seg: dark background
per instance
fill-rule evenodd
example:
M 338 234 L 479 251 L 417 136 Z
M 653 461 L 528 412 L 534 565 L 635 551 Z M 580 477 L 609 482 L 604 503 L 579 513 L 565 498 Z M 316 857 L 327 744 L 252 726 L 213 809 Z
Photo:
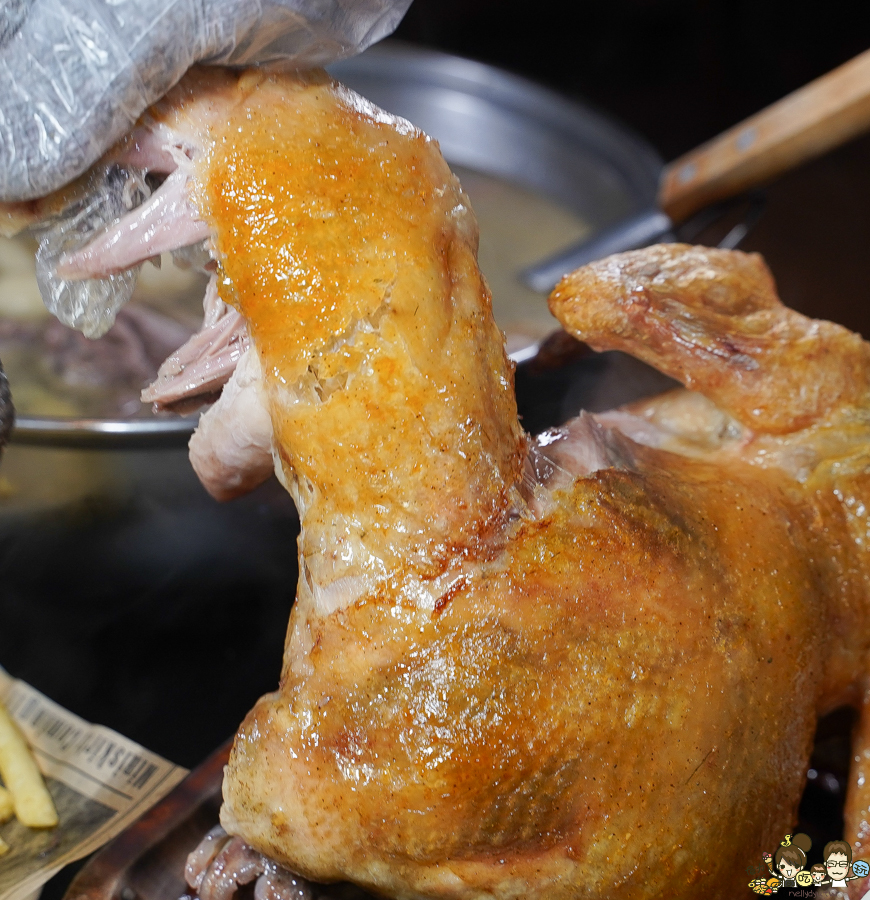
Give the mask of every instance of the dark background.
M 811 5 L 779 0 L 586 0 L 529 3 L 525 0 L 415 0 L 396 34 L 403 39 L 478 59 L 531 76 L 565 92 L 581 96 L 629 123 L 653 142 L 668 160 L 870 47 L 870 7 L 855 0 L 837 0 Z
M 522 2 L 518 0 L 415 0 L 397 34 L 404 40 L 485 61 L 531 78 L 586 101 L 635 129 L 656 147 L 665 160 L 671 160 L 870 47 L 870 5 L 848 0 L 812 4 L 779 0 L 606 0 L 602 2 Z M 776 276 L 784 302 L 801 311 L 836 320 L 870 336 L 870 304 L 867 299 L 870 282 L 870 138 L 862 138 L 784 177 L 769 189 L 765 217 L 742 246 L 763 252 Z

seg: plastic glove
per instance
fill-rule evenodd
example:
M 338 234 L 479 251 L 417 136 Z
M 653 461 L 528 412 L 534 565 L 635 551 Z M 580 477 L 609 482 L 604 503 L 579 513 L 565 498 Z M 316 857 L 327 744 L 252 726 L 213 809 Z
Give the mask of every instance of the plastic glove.
M 21 200 L 44 196 L 80 175 L 129 129 L 146 107 L 160 98 L 196 62 L 239 66 L 284 61 L 299 67 L 318 66 L 354 54 L 393 31 L 412 0 L 4 0 L 0 5 L 0 201 Z

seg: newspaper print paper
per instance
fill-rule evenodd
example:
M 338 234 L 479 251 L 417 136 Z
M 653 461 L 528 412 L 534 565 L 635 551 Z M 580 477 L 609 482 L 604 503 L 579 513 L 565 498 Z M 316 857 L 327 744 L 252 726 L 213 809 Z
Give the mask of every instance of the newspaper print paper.
M 93 852 L 134 821 L 182 780 L 188 772 L 107 728 L 88 723 L 52 701 L 26 683 L 13 679 L 0 667 L 0 697 L 30 744 L 58 810 L 59 826 L 49 830 L 29 829 L 14 819 L 0 828 L 0 836 L 10 845 L 10 851 L 0 858 L 0 900 L 26 900 L 66 864 Z

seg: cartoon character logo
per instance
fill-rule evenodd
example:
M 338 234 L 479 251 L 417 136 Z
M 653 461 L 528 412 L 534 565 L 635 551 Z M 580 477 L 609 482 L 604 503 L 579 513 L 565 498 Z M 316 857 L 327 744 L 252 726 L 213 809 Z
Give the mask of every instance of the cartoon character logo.
M 795 835 L 786 835 L 774 854 L 764 853 L 763 859 L 773 877 L 766 880 L 758 878 L 750 882 L 749 887 L 757 894 L 772 894 L 783 888 L 808 886 L 814 882 L 812 876 L 806 869 L 806 855 L 812 845 L 812 841 L 807 834 L 799 833 Z
M 793 836 L 787 835 L 775 852 L 773 859 L 774 874 L 778 874 L 782 879 L 781 887 L 798 887 L 797 876 L 805 871 L 806 861 L 806 855 L 812 845 L 812 841 L 807 834 L 799 833 Z
M 811 867 L 810 872 L 812 883 L 815 886 L 821 886 L 827 879 L 827 874 L 826 867 L 820 863 L 816 863 Z
M 766 853 L 762 857 L 772 878 L 757 877 L 748 883 L 750 888 L 755 894 L 766 895 L 776 894 L 781 888 L 806 887 L 845 887 L 847 882 L 870 874 L 870 863 L 863 860 L 852 861 L 852 847 L 845 841 L 831 841 L 824 847 L 824 864 L 815 864 L 808 872 L 806 868 L 807 854 L 813 843 L 807 834 L 799 833 L 795 835 L 786 835 L 774 854 Z M 867 894 L 862 900 L 870 900 L 870 890 Z
M 848 881 L 861 877 L 857 874 L 849 874 L 850 870 L 854 872 L 852 865 L 852 847 L 847 841 L 833 841 L 826 844 L 823 853 L 824 865 L 832 887 L 845 887 Z

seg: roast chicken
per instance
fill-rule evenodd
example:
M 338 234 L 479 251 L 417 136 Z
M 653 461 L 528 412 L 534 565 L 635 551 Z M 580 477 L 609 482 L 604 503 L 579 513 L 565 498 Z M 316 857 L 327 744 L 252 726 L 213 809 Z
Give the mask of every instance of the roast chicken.
M 350 881 L 384 897 L 545 900 L 731 897 L 748 894 L 746 870 L 794 826 L 818 715 L 846 703 L 862 708 L 868 687 L 870 540 L 870 345 L 838 325 L 808 319 L 781 306 L 770 272 L 758 255 L 671 244 L 619 255 L 567 275 L 549 299 L 566 330 L 595 348 L 627 350 L 683 383 L 686 388 L 529 437 L 518 421 L 511 368 L 476 261 L 477 226 L 467 198 L 431 139 L 320 74 L 199 72 L 190 74 L 105 161 L 168 176 L 153 198 L 58 264 L 61 278 L 92 278 L 123 270 L 163 250 L 205 239 L 215 263 L 204 332 L 169 360 L 147 397 L 166 407 L 223 392 L 204 417 L 190 447 L 195 467 L 214 496 L 231 498 L 276 472 L 299 506 L 299 581 L 278 689 L 259 700 L 241 726 L 225 773 L 222 825 L 251 848 L 307 880 Z M 859 856 L 870 840 L 870 718 L 862 715 L 856 737 L 845 835 Z

